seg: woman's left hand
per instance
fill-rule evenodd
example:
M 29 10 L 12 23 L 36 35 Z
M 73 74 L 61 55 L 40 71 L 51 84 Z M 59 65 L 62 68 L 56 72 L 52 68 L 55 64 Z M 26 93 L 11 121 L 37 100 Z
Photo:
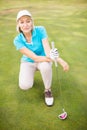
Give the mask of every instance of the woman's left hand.
M 64 71 L 68 71 L 69 70 L 69 66 L 65 61 L 62 65 Z
M 58 63 L 62 66 L 64 71 L 68 71 L 69 70 L 69 66 L 68 63 L 61 58 L 59 56 L 58 61 Z

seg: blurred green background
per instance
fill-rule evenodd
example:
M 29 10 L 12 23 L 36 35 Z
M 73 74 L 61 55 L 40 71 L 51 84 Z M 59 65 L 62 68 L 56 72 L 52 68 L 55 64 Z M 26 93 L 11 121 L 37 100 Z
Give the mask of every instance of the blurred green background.
M 0 59 L 0 130 L 83 130 L 87 130 L 87 99 L 87 59 L 86 61 L 87 53 L 87 0 L 36 0 L 38 1 L 32 0 L 0 0 Z M 65 73 L 59 65 L 58 68 L 58 82 L 56 76 L 56 70 L 53 64 L 53 78 L 52 89 L 55 100 L 54 107 L 47 107 L 44 102 L 44 96 L 43 94 L 44 90 L 44 86 L 42 81 L 41 76 L 38 71 L 35 75 L 35 82 L 33 88 L 27 91 L 23 91 L 19 89 L 18 84 L 18 78 L 20 63 L 21 54 L 16 50 L 13 44 L 13 38 L 17 35 L 16 28 L 16 15 L 20 9 L 28 9 L 32 13 L 35 25 L 42 25 L 46 28 L 49 38 L 49 43 L 54 40 L 55 45 L 58 49 L 61 57 L 69 63 L 70 67 L 69 72 Z M 58 115 L 62 112 L 62 101 L 65 108 L 68 114 L 68 118 L 63 121 L 58 119 Z M 62 91 L 62 96 L 59 90 L 61 85 Z

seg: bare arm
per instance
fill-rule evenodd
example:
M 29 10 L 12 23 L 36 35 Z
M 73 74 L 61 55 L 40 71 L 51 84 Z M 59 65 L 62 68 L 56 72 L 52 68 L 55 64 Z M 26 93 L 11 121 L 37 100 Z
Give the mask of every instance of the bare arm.
M 69 66 L 67 62 L 65 61 L 64 61 L 60 56 L 57 60 L 60 65 L 62 66 L 64 71 L 68 71 L 69 70 Z
M 68 71 L 69 70 L 69 66 L 67 62 L 65 61 L 60 57 L 58 57 L 57 62 L 62 66 L 64 71 Z M 45 52 L 47 56 L 48 57 L 49 57 L 50 51 L 51 50 L 50 46 L 48 42 L 48 39 L 43 39 L 43 44 Z
M 36 62 L 50 62 L 52 60 L 48 57 L 44 56 L 38 56 L 30 50 L 26 48 L 22 48 L 21 50 L 20 48 L 20 52 L 28 57 L 32 59 Z
M 45 52 L 47 57 L 49 57 L 50 51 L 51 49 L 47 38 L 45 39 L 42 40 L 42 41 Z

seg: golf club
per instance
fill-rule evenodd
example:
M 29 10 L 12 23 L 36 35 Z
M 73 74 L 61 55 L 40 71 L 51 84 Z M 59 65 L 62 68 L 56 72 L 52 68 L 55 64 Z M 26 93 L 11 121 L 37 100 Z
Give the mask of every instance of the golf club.
M 63 107 L 62 111 L 63 109 L 63 113 L 59 114 L 58 117 L 59 119 L 63 120 L 67 118 L 67 113 L 64 109 L 64 107 L 62 97 L 62 92 L 60 82 L 59 84 L 61 97 L 62 109 Z M 55 58 L 55 62 L 54 60 L 56 69 L 56 75 L 58 79 L 58 64 L 56 60 Z M 56 48 L 55 47 L 54 42 L 51 42 L 52 49 Z M 58 80 L 57 79 L 57 81 L 58 81 Z

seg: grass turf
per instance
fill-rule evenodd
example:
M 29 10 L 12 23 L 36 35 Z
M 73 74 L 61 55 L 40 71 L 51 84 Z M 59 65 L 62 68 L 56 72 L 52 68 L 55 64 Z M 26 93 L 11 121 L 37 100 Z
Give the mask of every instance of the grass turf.
M 86 121 L 87 123 L 87 112 L 86 114 L 87 106 L 87 101 L 86 97 L 87 93 L 87 83 L 86 79 L 87 75 L 87 63 L 86 59 L 87 49 L 87 43 L 86 45 L 87 37 L 87 6 L 86 1 L 81 0 L 78 2 L 74 0 L 70 1 L 68 0 L 64 1 L 48 0 L 38 0 L 38 2 L 34 0 L 30 1 L 24 0 L 22 2 L 19 0 L 12 1 L 8 0 L 1 0 L 0 3 L 0 43 L 0 75 L 1 73 L 0 80 L 0 129 L 3 130 L 55 130 L 82 130 L 82 129 L 86 130 L 87 128 Z M 64 73 L 61 67 L 59 65 L 58 72 L 58 80 L 57 82 L 55 66 L 53 64 L 53 81 L 52 88 L 55 100 L 54 106 L 49 108 L 44 103 L 44 98 L 43 94 L 44 88 L 42 80 L 38 71 L 35 75 L 35 83 L 33 88 L 28 91 L 23 91 L 19 89 L 18 84 L 18 76 L 20 61 L 21 54 L 15 50 L 13 43 L 13 39 L 17 34 L 15 30 L 16 26 L 15 20 L 17 12 L 21 9 L 29 9 L 31 12 L 34 18 L 35 25 L 43 25 L 46 27 L 49 37 L 49 42 L 54 41 L 56 46 L 59 50 L 60 56 L 68 62 L 70 66 L 70 70 L 68 73 Z M 57 117 L 62 111 L 61 98 L 61 94 L 59 90 L 61 84 L 62 90 L 63 100 L 63 104 L 68 114 L 68 118 L 66 120 L 62 121 Z

